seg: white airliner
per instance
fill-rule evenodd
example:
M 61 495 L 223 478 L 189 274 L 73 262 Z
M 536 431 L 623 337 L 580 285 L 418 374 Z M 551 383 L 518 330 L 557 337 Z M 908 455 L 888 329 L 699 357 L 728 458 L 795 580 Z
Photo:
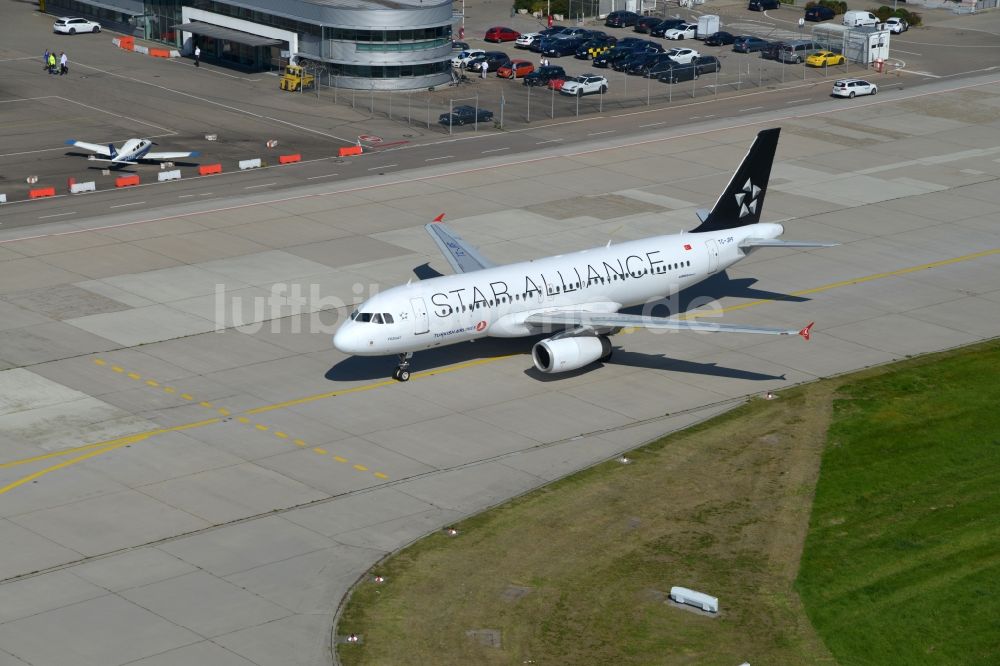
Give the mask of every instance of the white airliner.
M 199 151 L 177 152 L 149 152 L 155 143 L 149 139 L 132 138 L 125 141 L 118 150 L 113 144 L 95 144 L 72 139 L 65 141 L 66 145 L 72 145 L 95 153 L 104 157 L 104 161 L 109 161 L 113 165 L 133 165 L 142 160 L 154 160 L 154 161 L 196 157 L 200 155 Z
M 730 266 L 758 247 L 808 248 L 833 246 L 837 244 L 778 240 L 784 230 L 780 224 L 759 222 L 780 129 L 762 130 L 711 212 L 699 210 L 700 225 L 689 233 L 660 236 L 514 264 L 496 266 L 442 224 L 443 214 L 426 227 L 456 273 L 388 289 L 365 301 L 337 331 L 332 342 L 337 349 L 348 354 L 368 356 L 398 354 L 400 362 L 392 376 L 402 382 L 410 378 L 409 362 L 413 352 L 485 337 L 523 337 L 559 330 L 556 334 L 536 343 L 532 351 L 534 366 L 544 374 L 571 371 L 612 355 L 611 336 L 625 327 L 781 335 L 799 334 L 808 341 L 812 324 L 800 329 L 764 328 L 618 313 L 620 309 L 654 301 L 689 287 Z

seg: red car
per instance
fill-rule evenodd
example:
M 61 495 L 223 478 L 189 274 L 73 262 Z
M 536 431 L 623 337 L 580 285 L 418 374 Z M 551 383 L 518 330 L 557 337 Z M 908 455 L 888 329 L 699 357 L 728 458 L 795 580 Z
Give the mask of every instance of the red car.
M 555 91 L 560 91 L 565 83 L 565 78 L 554 78 L 549 80 L 547 87 Z
M 501 66 L 497 71 L 497 77 L 512 79 L 520 78 L 534 71 L 534 65 L 530 62 L 526 60 L 514 60 L 508 65 Z
M 522 35 L 520 33 L 508 27 L 492 27 L 485 32 L 485 41 L 498 43 L 508 41 L 514 41 Z

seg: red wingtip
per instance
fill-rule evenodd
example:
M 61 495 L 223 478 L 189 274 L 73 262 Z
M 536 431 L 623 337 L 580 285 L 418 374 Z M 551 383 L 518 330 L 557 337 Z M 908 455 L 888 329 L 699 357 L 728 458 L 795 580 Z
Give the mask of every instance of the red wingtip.
M 442 222 L 445 216 L 445 214 L 443 213 L 434 218 L 433 222 L 437 222 L 438 223 Z
M 799 335 L 803 337 L 806 341 L 810 340 L 811 330 L 814 325 L 814 322 L 812 322 L 806 326 L 806 327 L 799 331 Z

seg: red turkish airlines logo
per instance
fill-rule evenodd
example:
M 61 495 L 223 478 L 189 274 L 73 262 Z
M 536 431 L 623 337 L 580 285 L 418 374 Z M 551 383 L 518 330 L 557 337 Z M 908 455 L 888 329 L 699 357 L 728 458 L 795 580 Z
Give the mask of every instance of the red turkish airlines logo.
M 477 332 L 480 332 L 484 330 L 487 326 L 487 322 L 485 321 L 481 321 L 476 324 L 475 328 Z
M 684 244 L 683 246 L 684 250 L 688 251 L 692 250 L 692 246 L 689 244 Z

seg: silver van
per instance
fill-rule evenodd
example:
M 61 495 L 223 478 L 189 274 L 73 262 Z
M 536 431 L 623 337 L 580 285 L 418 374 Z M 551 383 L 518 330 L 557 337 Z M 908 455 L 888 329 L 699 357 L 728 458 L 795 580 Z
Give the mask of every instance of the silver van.
M 799 40 L 786 43 L 777 53 L 776 58 L 778 61 L 786 63 L 803 63 L 808 54 L 819 48 L 816 44 L 807 40 Z

